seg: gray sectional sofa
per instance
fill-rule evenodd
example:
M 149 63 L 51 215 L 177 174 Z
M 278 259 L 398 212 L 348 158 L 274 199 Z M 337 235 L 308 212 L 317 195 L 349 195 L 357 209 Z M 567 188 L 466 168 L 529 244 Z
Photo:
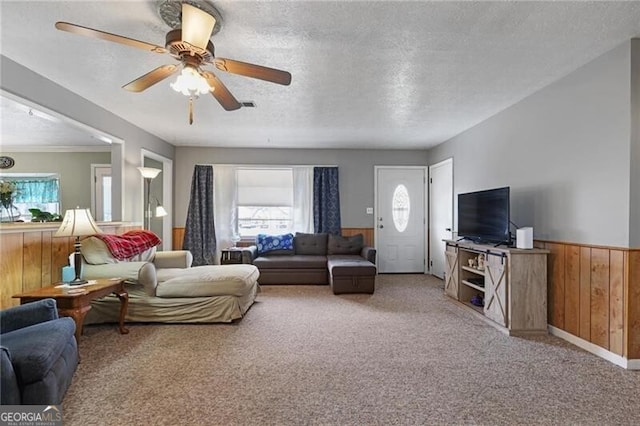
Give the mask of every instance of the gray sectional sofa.
M 276 250 L 260 253 L 257 244 L 243 249 L 243 263 L 249 263 L 255 265 L 260 272 L 259 284 L 330 284 L 334 293 L 374 293 L 376 270 L 375 264 L 376 252 L 375 248 L 364 246 L 362 234 L 350 237 L 344 237 L 323 233 L 310 234 L 297 232 L 293 239 L 293 249 L 285 250 Z

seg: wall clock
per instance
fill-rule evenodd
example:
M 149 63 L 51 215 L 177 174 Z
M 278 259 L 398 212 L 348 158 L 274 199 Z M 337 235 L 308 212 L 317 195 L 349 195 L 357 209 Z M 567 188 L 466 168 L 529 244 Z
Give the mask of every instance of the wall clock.
M 7 169 L 11 168 L 15 165 L 15 161 L 12 157 L 6 156 L 0 156 L 0 169 Z

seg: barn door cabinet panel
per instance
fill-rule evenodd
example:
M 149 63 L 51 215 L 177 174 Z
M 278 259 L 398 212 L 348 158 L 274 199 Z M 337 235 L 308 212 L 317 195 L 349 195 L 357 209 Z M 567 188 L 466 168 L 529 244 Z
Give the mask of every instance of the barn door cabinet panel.
M 547 250 L 506 248 L 467 242 L 446 241 L 447 271 L 445 275 L 445 294 L 481 314 L 499 329 L 511 335 L 547 334 Z

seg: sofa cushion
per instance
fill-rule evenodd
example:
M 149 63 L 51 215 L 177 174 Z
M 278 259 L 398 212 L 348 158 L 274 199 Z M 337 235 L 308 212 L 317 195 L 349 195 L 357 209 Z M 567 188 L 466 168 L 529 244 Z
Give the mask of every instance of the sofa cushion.
M 327 262 L 326 256 L 302 255 L 294 255 L 288 256 L 261 256 L 253 260 L 255 261 L 252 263 L 260 269 L 289 269 L 293 270 L 298 269 L 321 269 L 326 268 Z
M 289 233 L 288 234 L 276 235 L 257 234 L 256 239 L 256 243 L 258 254 L 276 251 L 284 251 L 289 252 L 293 255 L 293 234 Z
M 346 258 L 348 257 L 330 257 L 328 261 L 328 268 L 331 276 L 375 276 L 377 271 L 376 266 L 370 262 L 360 257 Z
M 156 296 L 169 298 L 188 297 L 204 297 L 232 295 L 238 297 L 245 296 L 253 287 L 259 276 L 259 271 L 254 265 L 239 264 L 235 265 L 208 265 L 179 270 L 170 278 L 159 283 L 156 290 Z
M 350 237 L 345 237 L 329 234 L 328 239 L 328 245 L 327 254 L 331 255 L 338 254 L 360 254 L 364 244 L 364 239 L 362 234 L 358 234 Z
M 327 250 L 328 234 L 324 233 L 311 234 L 297 232 L 294 238 L 295 255 L 327 255 Z

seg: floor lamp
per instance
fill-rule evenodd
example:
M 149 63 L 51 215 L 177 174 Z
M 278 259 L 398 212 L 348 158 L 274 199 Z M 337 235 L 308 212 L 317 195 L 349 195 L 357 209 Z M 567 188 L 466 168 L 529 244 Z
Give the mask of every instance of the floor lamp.
M 144 218 L 144 227 L 146 230 L 150 230 L 150 222 L 152 215 L 151 201 L 150 194 L 150 189 L 151 181 L 155 178 L 160 174 L 162 170 L 154 168 L 146 167 L 137 167 L 144 179 L 145 183 L 146 198 L 146 202 Z
M 81 279 L 82 261 L 80 236 L 92 235 L 102 233 L 94 221 L 89 209 L 85 209 L 75 208 L 77 209 L 67 210 L 60 226 L 54 235 L 56 237 L 75 237 L 74 254 L 75 279 L 67 284 L 74 285 L 86 284 L 88 281 Z

